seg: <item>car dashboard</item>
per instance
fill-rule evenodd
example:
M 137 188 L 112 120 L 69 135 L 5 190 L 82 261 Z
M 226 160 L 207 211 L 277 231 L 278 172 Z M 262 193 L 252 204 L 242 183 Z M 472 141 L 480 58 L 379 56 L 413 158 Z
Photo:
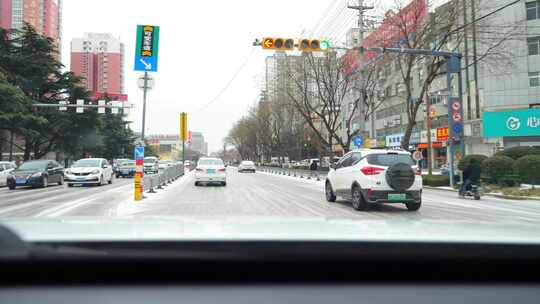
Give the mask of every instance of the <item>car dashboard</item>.
M 0 259 L 0 303 L 236 303 L 401 303 L 511 303 L 540 303 L 539 262 L 540 247 L 535 245 L 435 243 L 250 241 L 217 241 L 155 242 L 98 242 L 36 243 L 29 245 L 31 249 L 27 255 L 14 255 Z

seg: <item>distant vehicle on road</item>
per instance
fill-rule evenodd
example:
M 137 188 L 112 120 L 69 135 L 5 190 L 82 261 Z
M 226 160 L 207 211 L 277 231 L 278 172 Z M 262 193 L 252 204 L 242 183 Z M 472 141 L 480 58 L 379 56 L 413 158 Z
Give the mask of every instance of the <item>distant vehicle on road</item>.
M 81 159 L 75 162 L 69 169 L 65 170 L 65 180 L 68 186 L 89 184 L 101 186 L 105 183 L 111 184 L 113 182 L 114 174 L 111 166 L 106 159 L 100 158 L 84 158 L 86 159 Z
M 114 174 L 115 173 L 116 173 L 121 163 L 125 162 L 123 161 L 128 161 L 131 159 L 120 158 L 122 159 L 117 159 L 113 161 L 113 166 L 112 166 Z
M 223 186 L 226 186 L 226 176 L 227 178 L 226 169 L 224 163 L 221 159 L 217 158 L 200 158 L 195 170 L 195 186 L 198 186 L 202 183 L 219 183 Z
M 185 160 L 184 165 L 184 170 L 189 171 L 191 170 L 191 161 L 189 160 Z
M 169 167 L 173 165 L 173 162 L 170 160 L 163 160 L 158 162 L 158 169 L 160 170 L 164 170 Z
M 255 173 L 256 171 L 256 167 L 253 161 L 242 161 L 239 166 L 238 168 L 238 172 L 251 172 Z
M 64 182 L 64 169 L 60 164 L 55 161 L 49 160 L 34 160 L 25 162 L 15 170 L 13 170 L 7 178 L 7 185 L 10 190 L 14 190 L 18 186 L 47 187 L 54 182 L 61 186 Z
M 135 174 L 136 169 L 136 165 L 134 160 L 125 160 L 120 163 L 118 163 L 118 168 L 115 174 L 116 178 L 123 177 L 133 177 Z
M 16 169 L 16 165 L 14 163 L 10 162 L 6 162 L 2 161 L 4 162 L 0 162 L 0 186 L 6 186 L 7 184 L 7 178 L 10 174 L 12 171 Z
M 144 173 L 150 173 L 154 174 L 158 173 L 159 169 L 159 163 L 158 158 L 153 156 L 148 156 L 150 157 L 145 157 L 143 163 L 143 169 Z
M 333 165 L 327 177 L 325 186 L 327 202 L 335 202 L 337 195 L 352 201 L 353 207 L 357 210 L 366 211 L 372 204 L 383 203 L 404 203 L 410 211 L 416 211 L 421 207 L 422 181 L 421 171 L 412 158 L 410 152 L 393 150 L 378 150 L 363 149 L 350 152 L 341 158 L 339 162 Z

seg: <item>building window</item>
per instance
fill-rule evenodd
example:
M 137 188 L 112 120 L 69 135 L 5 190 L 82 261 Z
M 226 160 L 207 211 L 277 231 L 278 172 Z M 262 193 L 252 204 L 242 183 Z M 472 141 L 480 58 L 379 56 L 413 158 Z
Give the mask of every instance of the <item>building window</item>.
M 530 2 L 527 2 L 526 5 L 526 10 L 527 20 L 532 20 L 539 19 L 540 1 L 534 1 Z
M 527 38 L 528 50 L 528 55 L 539 55 L 540 53 L 540 36 L 535 36 L 537 37 L 533 37 Z
M 540 85 L 540 72 L 529 72 L 529 83 L 530 87 L 539 87 Z

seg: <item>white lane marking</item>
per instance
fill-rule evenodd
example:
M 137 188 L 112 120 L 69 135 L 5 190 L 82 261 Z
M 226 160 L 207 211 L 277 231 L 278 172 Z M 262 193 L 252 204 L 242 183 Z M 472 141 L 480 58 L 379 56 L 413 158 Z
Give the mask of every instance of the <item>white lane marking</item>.
M 36 217 L 53 217 L 62 215 L 71 211 L 87 203 L 100 198 L 104 194 L 117 191 L 121 190 L 124 188 L 133 187 L 132 183 L 106 190 L 98 192 L 92 195 L 88 198 L 83 198 L 68 202 L 45 210 L 33 216 Z

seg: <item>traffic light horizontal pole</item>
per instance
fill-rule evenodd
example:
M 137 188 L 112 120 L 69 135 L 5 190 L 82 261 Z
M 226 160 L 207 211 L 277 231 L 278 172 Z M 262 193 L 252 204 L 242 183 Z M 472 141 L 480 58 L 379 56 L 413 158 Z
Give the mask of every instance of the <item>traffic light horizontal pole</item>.
M 454 52 L 436 51 L 424 49 L 416 49 L 396 48 L 392 48 L 376 47 L 374 48 L 365 48 L 365 51 L 370 51 L 382 53 L 400 53 L 404 54 L 425 55 L 431 56 L 452 57 L 457 57 L 461 58 L 463 54 Z
M 31 107 L 41 107 L 45 108 L 49 107 L 52 108 L 56 107 L 77 108 L 106 108 L 111 109 L 116 108 L 120 109 L 125 108 L 133 108 L 133 105 L 125 106 L 102 105 L 93 105 L 87 104 L 83 105 L 69 104 L 49 104 L 35 103 L 31 105 L 33 106 Z

